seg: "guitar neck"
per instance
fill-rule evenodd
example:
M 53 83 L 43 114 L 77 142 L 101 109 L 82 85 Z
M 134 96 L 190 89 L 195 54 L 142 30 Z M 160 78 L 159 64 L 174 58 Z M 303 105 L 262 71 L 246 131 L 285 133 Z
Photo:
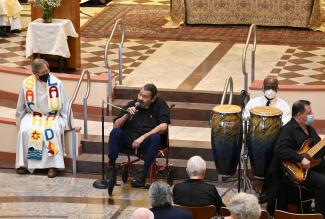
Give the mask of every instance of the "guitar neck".
M 323 139 L 320 141 L 310 149 L 308 150 L 307 154 L 311 157 L 312 157 L 320 151 L 325 145 L 325 139 Z

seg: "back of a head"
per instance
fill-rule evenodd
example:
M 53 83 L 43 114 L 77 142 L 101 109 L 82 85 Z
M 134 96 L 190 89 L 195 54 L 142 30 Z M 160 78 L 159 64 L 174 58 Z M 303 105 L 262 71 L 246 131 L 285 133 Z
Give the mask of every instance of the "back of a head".
M 261 214 L 261 208 L 256 197 L 254 195 L 245 193 L 240 193 L 233 196 L 230 200 L 230 202 L 227 207 L 231 213 L 232 217 L 236 219 L 259 219 L 259 218 Z
M 206 164 L 205 160 L 204 160 L 199 156 L 193 156 L 188 160 L 186 170 L 189 176 L 189 177 L 200 176 L 204 178 L 205 173 L 206 169 Z
M 146 208 L 139 208 L 135 210 L 131 216 L 131 219 L 154 219 L 154 215 L 153 212 Z
M 159 207 L 168 206 L 172 206 L 173 204 L 172 192 L 170 187 L 167 183 L 158 181 L 153 183 L 152 183 L 149 189 L 149 196 L 150 202 L 152 207 Z

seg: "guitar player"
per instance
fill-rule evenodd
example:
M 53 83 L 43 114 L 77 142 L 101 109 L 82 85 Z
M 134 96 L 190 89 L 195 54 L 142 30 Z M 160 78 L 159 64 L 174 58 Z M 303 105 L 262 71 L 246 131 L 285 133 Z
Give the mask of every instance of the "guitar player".
M 320 160 L 320 164 L 316 167 L 310 168 L 311 163 L 309 157 L 308 159 L 297 152 L 308 138 L 312 139 L 310 146 L 311 147 L 320 141 L 320 138 L 315 129 L 311 125 L 314 120 L 314 116 L 310 102 L 306 100 L 297 100 L 292 107 L 292 119 L 280 129 L 279 135 L 275 145 L 274 158 L 272 165 L 273 176 L 272 179 L 272 187 L 268 198 L 269 198 L 267 206 L 268 211 L 272 214 L 274 210 L 277 196 L 278 197 L 277 206 L 281 208 L 281 202 L 279 194 L 281 183 L 289 177 L 285 172 L 282 164 L 284 160 L 291 163 L 300 163 L 304 170 L 308 170 L 306 179 L 299 184 L 303 185 L 308 190 L 313 191 L 315 195 L 315 204 L 316 212 L 321 213 L 325 218 L 325 173 L 324 150 L 323 146 L 313 158 Z M 289 182 L 294 183 L 292 177 Z M 279 209 L 283 211 L 288 209 Z

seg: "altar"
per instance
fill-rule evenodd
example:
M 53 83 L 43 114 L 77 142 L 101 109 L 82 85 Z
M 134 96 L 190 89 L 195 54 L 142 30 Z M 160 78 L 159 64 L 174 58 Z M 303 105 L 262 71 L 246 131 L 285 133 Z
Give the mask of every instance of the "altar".
M 264 26 L 282 26 L 308 28 L 316 29 L 317 27 L 321 26 L 321 13 L 320 0 L 248 0 L 171 0 L 171 18 L 174 23 L 179 24 L 226 24 L 230 25 L 245 24 L 249 25 L 254 24 Z

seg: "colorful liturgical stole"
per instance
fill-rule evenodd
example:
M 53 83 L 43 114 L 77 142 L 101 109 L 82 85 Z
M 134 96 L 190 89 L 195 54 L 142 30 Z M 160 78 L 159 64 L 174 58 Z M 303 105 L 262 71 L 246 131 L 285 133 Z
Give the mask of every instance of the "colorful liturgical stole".
M 32 123 L 30 127 L 29 138 L 29 145 L 27 157 L 29 159 L 38 160 L 42 160 L 42 147 L 44 142 L 47 147 L 48 156 L 54 156 L 59 153 L 59 149 L 55 143 L 55 137 L 53 128 L 59 117 L 58 112 L 61 108 L 60 85 L 61 82 L 54 77 L 50 75 L 47 82 L 47 92 L 49 113 L 46 115 L 42 115 L 38 110 L 36 104 L 36 80 L 34 75 L 32 75 L 24 80 L 23 84 L 24 88 L 25 103 L 28 109 L 33 113 L 32 118 Z

